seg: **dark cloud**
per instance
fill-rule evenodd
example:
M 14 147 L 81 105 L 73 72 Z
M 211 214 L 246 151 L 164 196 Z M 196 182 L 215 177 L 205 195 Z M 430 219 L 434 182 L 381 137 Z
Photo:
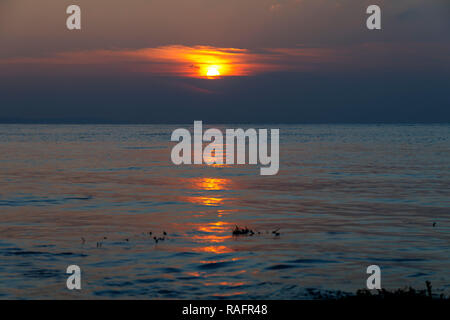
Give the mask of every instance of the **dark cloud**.
M 0 32 L 0 57 L 47 54 L 56 52 L 89 49 L 127 49 L 153 47 L 176 44 L 189 46 L 208 45 L 219 47 L 235 47 L 253 49 L 268 47 L 325 46 L 355 44 L 376 41 L 402 42 L 447 41 L 450 24 L 447 0 L 380 0 L 376 1 L 382 8 L 383 32 L 369 32 L 365 25 L 367 6 L 374 3 L 370 0 L 355 1 L 351 0 L 232 0 L 222 1 L 200 0 L 156 0 L 152 1 L 138 0 L 77 0 L 82 9 L 82 32 L 70 32 L 65 28 L 66 8 L 72 1 L 36 0 L 15 0 L 12 4 L 2 7 L 4 28 Z M 278 10 L 270 10 L 275 5 L 279 5 Z
M 82 122 L 151 123 L 188 123 L 198 119 L 212 123 L 225 122 L 300 122 L 441 122 L 450 120 L 450 97 L 450 85 L 446 74 L 423 74 L 419 77 L 413 74 L 392 74 L 385 71 L 375 74 L 353 73 L 343 77 L 339 74 L 277 73 L 251 77 L 234 77 L 220 80 L 184 79 L 136 75 L 119 78 L 93 78 L 75 77 L 27 79 L 13 79 L 1 85 L 2 106 L 0 110 L 0 121 Z M 192 89 L 197 87 L 202 93 Z

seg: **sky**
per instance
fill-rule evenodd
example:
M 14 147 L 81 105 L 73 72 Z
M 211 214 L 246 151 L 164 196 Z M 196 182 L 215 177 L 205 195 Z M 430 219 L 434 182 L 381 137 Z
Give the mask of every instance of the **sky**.
M 450 1 L 446 0 L 211 0 L 78 0 L 0 0 L 0 122 L 137 123 L 192 123 L 195 119 L 213 123 L 369 123 L 450 122 Z M 380 5 L 382 12 L 382 30 L 367 30 L 366 25 L 366 8 L 372 4 Z M 81 30 L 66 30 L 66 7 L 74 3 L 81 7 Z

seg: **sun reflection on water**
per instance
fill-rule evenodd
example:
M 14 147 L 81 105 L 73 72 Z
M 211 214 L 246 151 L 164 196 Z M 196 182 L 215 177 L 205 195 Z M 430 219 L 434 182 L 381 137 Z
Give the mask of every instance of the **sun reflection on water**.
M 194 236 L 193 239 L 196 242 L 201 243 L 206 245 L 195 248 L 194 251 L 220 254 L 232 252 L 233 250 L 222 243 L 232 238 L 231 234 L 232 224 L 221 220 L 215 220 L 215 221 L 199 224 L 195 228 L 200 234 Z M 221 191 L 230 189 L 232 183 L 231 179 L 223 178 L 204 177 L 194 179 L 190 182 L 194 190 L 205 191 L 199 196 L 188 197 L 187 200 L 191 203 L 214 207 L 223 205 L 225 201 L 229 199 L 224 196 L 223 193 L 215 192 L 210 195 L 210 191 Z M 219 209 L 216 211 L 217 219 L 221 219 L 223 215 L 231 213 L 231 210 Z
M 196 179 L 193 183 L 194 187 L 195 187 L 200 190 L 225 190 L 229 189 L 231 184 L 231 180 L 230 179 L 222 178 L 211 178 L 207 177 L 209 178 L 204 178 Z
M 222 193 L 207 193 L 202 191 L 222 191 L 231 189 L 232 181 L 226 178 L 216 178 L 204 177 L 202 178 L 197 178 L 189 181 L 189 183 L 193 189 L 201 192 L 201 195 L 188 197 L 184 199 L 191 203 L 199 205 L 212 206 L 219 206 L 223 205 L 226 200 Z
M 233 251 L 231 248 L 221 245 L 223 246 L 207 246 L 196 248 L 195 247 L 194 251 L 199 252 L 205 252 L 218 254 L 229 253 Z M 211 263 L 213 263 L 212 261 Z

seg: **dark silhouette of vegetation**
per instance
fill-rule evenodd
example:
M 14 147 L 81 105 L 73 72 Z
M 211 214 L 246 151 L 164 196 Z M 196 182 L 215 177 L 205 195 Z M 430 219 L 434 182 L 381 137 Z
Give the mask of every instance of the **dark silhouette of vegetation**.
M 276 236 L 280 236 L 280 231 L 279 233 L 280 228 L 277 229 L 273 231 L 272 230 L 272 234 L 274 234 Z
M 250 236 L 254 235 L 254 231 L 245 227 L 246 228 L 241 228 L 236 225 L 234 231 L 233 229 L 232 234 L 236 236 L 241 235 L 250 235 Z
M 246 226 L 247 227 L 242 228 L 236 225 L 232 232 L 233 235 L 236 236 L 243 235 L 247 235 L 251 236 L 256 235 L 254 234 L 260 235 L 261 233 L 259 230 L 256 234 L 252 229 L 250 229 Z M 280 236 L 280 231 L 279 233 L 280 228 L 277 229 L 273 231 L 272 230 L 272 234 L 277 237 Z M 266 231 L 267 235 L 269 232 L 270 231 Z
M 449 301 L 450 297 L 446 296 L 443 294 L 433 294 L 432 290 L 432 286 L 430 282 L 426 280 L 426 289 L 415 289 L 411 287 L 400 289 L 391 290 L 383 289 L 375 290 L 361 289 L 357 290 L 355 294 L 338 291 L 334 292 L 332 291 L 320 291 L 313 289 L 307 289 L 308 294 L 314 299 L 321 300 L 328 300 L 363 301 L 370 300 L 368 301 L 377 300 L 411 300 L 415 301 L 420 300 L 420 301 L 433 300 L 444 300 Z

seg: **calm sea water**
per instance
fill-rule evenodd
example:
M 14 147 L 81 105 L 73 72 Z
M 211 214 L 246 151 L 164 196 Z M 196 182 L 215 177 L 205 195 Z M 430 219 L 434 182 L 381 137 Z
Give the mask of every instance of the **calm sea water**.
M 170 133 L 179 126 L 155 125 L 132 126 L 94 125 L 0 125 L 0 299 L 21 298 L 275 298 L 286 299 L 309 298 L 308 289 L 352 291 L 365 287 L 367 265 L 378 264 L 382 271 L 382 287 L 389 288 L 409 286 L 424 288 L 426 280 L 430 280 L 437 292 L 450 292 L 450 125 L 330 125 L 250 126 L 280 128 L 280 173 L 275 176 L 259 176 L 259 166 L 174 166 L 170 160 Z M 74 292 L 66 289 L 66 267 L 73 263 L 82 268 L 82 290 Z M 253 236 L 232 237 L 234 225 L 246 226 L 260 233 Z M 165 230 L 165 240 L 155 243 L 153 236 L 162 237 Z M 272 231 L 280 228 L 280 236 L 274 236 Z

